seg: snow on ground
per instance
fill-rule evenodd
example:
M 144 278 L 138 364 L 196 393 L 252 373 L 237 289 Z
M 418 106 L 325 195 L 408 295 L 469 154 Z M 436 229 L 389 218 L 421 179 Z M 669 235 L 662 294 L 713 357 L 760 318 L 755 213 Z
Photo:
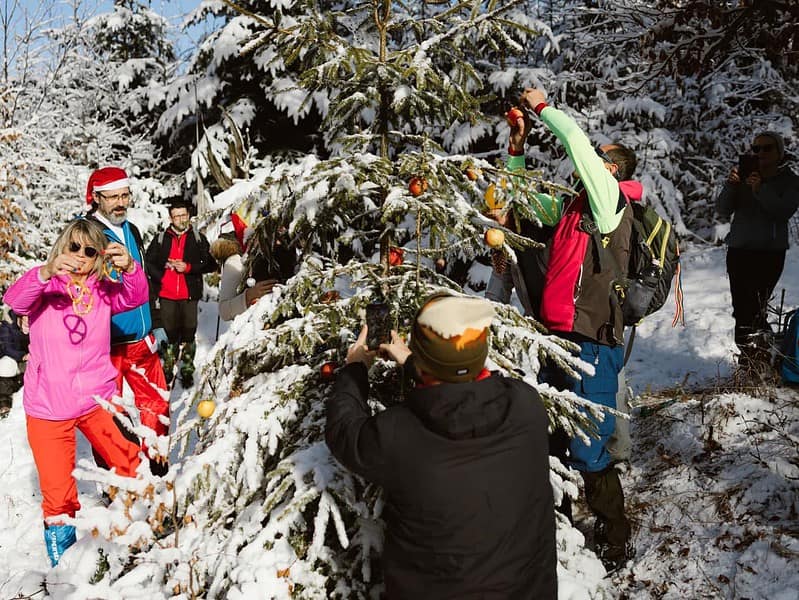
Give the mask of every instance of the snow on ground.
M 666 404 L 659 408 L 644 406 L 633 411 L 632 427 L 634 447 L 631 463 L 622 473 L 637 554 L 634 560 L 611 578 L 609 588 L 622 598 L 743 598 L 794 599 L 799 597 L 799 540 L 797 486 L 799 478 L 799 396 L 795 389 L 778 386 L 733 387 L 728 384 L 733 361 L 732 320 L 723 248 L 690 247 L 683 256 L 686 327 L 671 328 L 672 309 L 669 305 L 640 325 L 626 373 L 639 403 L 646 404 L 654 397 Z M 40 583 L 48 567 L 42 536 L 38 481 L 25 434 L 25 421 L 19 392 L 8 418 L 0 420 L 0 447 L 5 458 L 0 474 L 0 598 L 16 597 L 21 593 L 41 598 Z M 202 363 L 211 345 L 228 327 L 217 320 L 214 302 L 201 304 L 198 363 Z M 791 250 L 778 289 L 786 288 L 786 309 L 799 305 L 799 250 Z M 85 507 L 96 505 L 98 492 L 93 484 L 80 484 L 80 500 Z M 178 388 L 173 393 L 173 406 L 178 412 L 188 396 Z M 80 438 L 78 458 L 89 458 L 88 445 Z M 578 526 L 589 529 L 588 520 Z

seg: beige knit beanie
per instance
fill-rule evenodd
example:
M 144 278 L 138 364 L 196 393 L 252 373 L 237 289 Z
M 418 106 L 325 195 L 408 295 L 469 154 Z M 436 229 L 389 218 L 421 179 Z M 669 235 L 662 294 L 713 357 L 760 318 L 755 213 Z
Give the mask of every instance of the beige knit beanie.
M 479 298 L 450 296 L 445 294 L 435 294 L 426 300 L 415 316 L 409 347 L 413 355 L 414 362 L 419 369 L 444 382 L 461 382 L 474 380 L 484 367 L 488 352 L 488 331 L 494 315 L 494 310 L 490 302 Z

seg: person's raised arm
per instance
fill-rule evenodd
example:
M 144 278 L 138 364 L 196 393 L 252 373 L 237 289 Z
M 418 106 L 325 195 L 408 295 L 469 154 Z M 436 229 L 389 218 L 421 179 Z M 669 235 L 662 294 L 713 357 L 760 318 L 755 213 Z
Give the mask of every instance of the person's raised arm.
M 597 153 L 588 137 L 570 116 L 546 103 L 546 95 L 543 90 L 527 88 L 523 93 L 520 102 L 523 106 L 537 114 L 550 131 L 558 138 L 575 167 L 575 171 L 582 181 L 595 222 L 602 233 L 609 233 L 617 227 L 622 217 L 622 211 L 619 211 L 619 191 L 618 182 L 605 166 L 605 162 Z

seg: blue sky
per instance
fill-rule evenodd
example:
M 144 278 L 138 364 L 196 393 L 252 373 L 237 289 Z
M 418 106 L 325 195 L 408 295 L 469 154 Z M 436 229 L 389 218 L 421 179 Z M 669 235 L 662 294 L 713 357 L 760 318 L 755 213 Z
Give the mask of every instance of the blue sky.
M 154 11 L 167 17 L 174 28 L 174 34 L 177 39 L 179 51 L 182 54 L 190 48 L 193 41 L 197 41 L 203 35 L 203 29 L 196 27 L 187 32 L 181 32 L 179 28 L 186 15 L 199 4 L 200 0 L 151 0 L 150 5 Z M 59 19 L 66 19 L 70 17 L 72 9 L 70 0 L 18 0 L 21 9 L 31 15 L 41 16 L 42 5 L 54 5 L 54 12 L 51 16 L 55 26 Z M 95 14 L 111 11 L 113 4 L 113 0 L 81 0 L 79 9 L 82 17 L 87 18 Z M 19 27 L 22 11 L 17 13 L 17 27 Z M 42 22 L 38 18 L 36 22 Z

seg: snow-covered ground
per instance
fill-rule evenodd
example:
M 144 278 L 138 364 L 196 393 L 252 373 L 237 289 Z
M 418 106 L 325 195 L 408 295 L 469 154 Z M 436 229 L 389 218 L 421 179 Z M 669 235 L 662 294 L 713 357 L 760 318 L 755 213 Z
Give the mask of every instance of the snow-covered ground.
M 731 387 L 728 382 L 733 360 L 732 322 L 723 248 L 692 247 L 683 254 L 682 279 L 685 297 L 685 327 L 671 328 L 672 310 L 669 305 L 640 326 L 627 370 L 629 383 L 640 404 L 649 404 L 654 396 L 665 404 L 657 409 L 647 406 L 634 410 L 632 425 L 634 448 L 630 466 L 622 474 L 633 526 L 637 557 L 608 582 L 613 597 L 642 598 L 799 598 L 799 533 L 797 527 L 799 464 L 799 395 L 795 389 L 776 386 Z M 48 564 L 43 542 L 38 481 L 26 438 L 20 393 L 10 414 L 0 422 L 0 446 L 4 457 L 0 471 L 0 598 L 44 597 L 39 588 Z M 777 292 L 785 288 L 786 309 L 799 305 L 799 250 L 791 250 Z M 214 303 L 201 303 L 198 362 L 202 362 L 218 333 Z M 81 483 L 80 490 L 84 509 L 98 504 L 95 484 Z M 88 445 L 81 439 L 78 459 L 89 457 Z M 182 405 L 179 388 L 172 393 L 177 408 Z M 50 585 L 53 596 L 65 597 Z M 219 334 L 228 327 L 223 321 Z

